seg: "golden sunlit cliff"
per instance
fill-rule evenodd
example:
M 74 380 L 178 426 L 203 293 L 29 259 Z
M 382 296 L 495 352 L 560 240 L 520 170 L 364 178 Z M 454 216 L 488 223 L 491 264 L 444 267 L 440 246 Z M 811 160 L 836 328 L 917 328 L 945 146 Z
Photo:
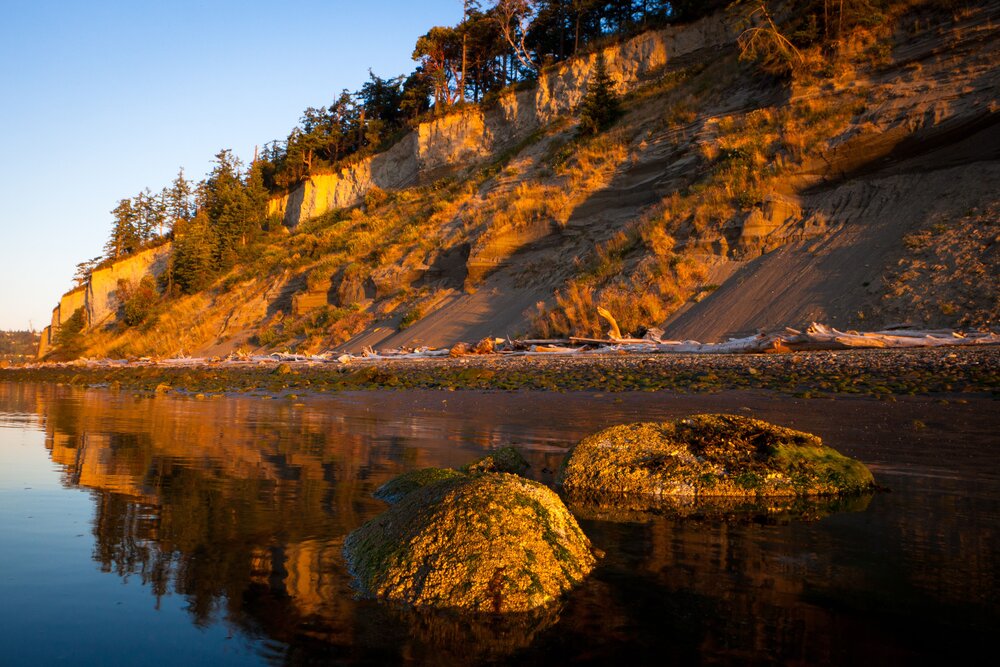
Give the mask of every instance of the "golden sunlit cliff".
M 623 115 L 610 129 L 589 138 L 578 135 L 576 114 L 598 60 L 595 52 L 543 70 L 534 87 L 509 91 L 489 105 L 469 106 L 421 124 L 387 150 L 328 173 L 317 173 L 269 202 L 269 212 L 283 221 L 208 290 L 163 301 L 149 326 L 125 327 L 114 317 L 113 285 L 93 277 L 86 291 L 86 356 L 220 355 L 235 351 L 286 349 L 307 352 L 448 345 L 489 336 L 600 334 L 599 305 L 612 312 L 626 334 L 661 326 L 670 337 L 708 341 L 813 321 L 867 329 L 905 322 L 915 326 L 987 327 L 1000 315 L 997 213 L 1000 171 L 998 2 L 941 3 L 893 1 L 879 24 L 858 28 L 835 44 L 806 50 L 790 75 L 769 74 L 739 56 L 740 14 L 731 12 L 637 36 L 601 50 L 623 104 Z M 80 293 L 71 291 L 57 309 L 39 354 L 43 357 Z

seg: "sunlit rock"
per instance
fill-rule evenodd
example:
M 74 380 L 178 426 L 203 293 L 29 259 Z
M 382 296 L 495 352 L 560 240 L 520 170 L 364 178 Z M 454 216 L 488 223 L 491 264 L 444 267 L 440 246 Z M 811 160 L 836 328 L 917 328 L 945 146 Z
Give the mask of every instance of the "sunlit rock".
M 696 509 L 699 504 L 718 505 L 721 511 L 734 510 L 748 504 L 755 507 L 764 499 L 773 504 L 773 499 L 834 496 L 869 491 L 875 487 L 871 472 L 861 463 L 823 445 L 819 437 L 750 418 L 731 415 L 699 415 L 662 423 L 639 423 L 615 426 L 585 438 L 574 448 L 559 478 L 563 488 L 573 498 L 616 496 L 623 499 L 621 505 L 632 508 L 655 507 L 659 501 L 681 508 Z
M 378 488 L 374 493 L 374 497 L 389 503 L 397 503 L 411 493 L 417 490 L 446 479 L 461 478 L 467 477 L 463 473 L 449 468 L 424 468 L 407 472 L 390 480 Z
M 417 607 L 452 608 L 477 612 L 525 612 L 547 605 L 582 580 L 593 569 L 595 558 L 589 541 L 556 493 L 539 483 L 510 474 L 487 473 L 446 479 L 419 489 L 405 496 L 399 503 L 350 534 L 345 542 L 345 554 L 362 594 Z
M 381 486 L 374 492 L 373 496 L 391 504 L 396 503 L 414 491 L 446 479 L 463 478 L 469 475 L 477 475 L 485 473 L 507 473 L 522 475 L 531 467 L 518 450 L 508 446 L 496 449 L 489 454 L 463 466 L 460 471 L 448 468 L 426 468 L 409 471 L 390 480 Z

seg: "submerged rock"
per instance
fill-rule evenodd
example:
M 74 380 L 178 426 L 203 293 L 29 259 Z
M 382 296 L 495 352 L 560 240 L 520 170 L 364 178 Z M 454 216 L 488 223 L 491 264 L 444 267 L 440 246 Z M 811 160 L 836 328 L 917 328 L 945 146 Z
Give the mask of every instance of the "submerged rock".
M 692 417 L 659 423 L 638 423 L 615 426 L 585 438 L 572 451 L 560 477 L 564 490 L 572 496 L 609 494 L 636 499 L 640 505 L 651 500 L 665 499 L 673 503 L 704 499 L 714 501 L 724 498 L 756 499 L 778 497 L 827 496 L 867 491 L 874 488 L 873 476 L 863 464 L 823 445 L 819 437 L 754 419 L 732 415 L 697 415 Z
M 539 483 L 510 474 L 486 473 L 475 476 L 450 477 L 411 492 L 392 508 L 350 533 L 345 544 L 345 556 L 363 594 L 418 607 L 447 608 L 485 612 L 524 612 L 547 605 L 584 578 L 596 563 L 590 543 L 557 494 Z
M 471 474 L 477 474 L 489 472 L 501 472 L 522 475 L 530 468 L 529 464 L 517 449 L 508 446 L 497 449 L 485 456 L 462 467 L 462 471 Z

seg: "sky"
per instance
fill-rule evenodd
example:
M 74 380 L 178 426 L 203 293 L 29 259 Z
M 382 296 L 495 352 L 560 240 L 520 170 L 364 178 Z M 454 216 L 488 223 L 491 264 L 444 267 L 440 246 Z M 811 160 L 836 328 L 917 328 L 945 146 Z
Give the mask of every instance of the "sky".
M 255 146 L 286 137 L 306 107 L 328 105 L 344 87 L 355 92 L 368 77 L 369 68 L 382 78 L 410 72 L 416 64 L 410 59 L 416 39 L 434 25 L 455 25 L 461 17 L 462 0 L 367 0 L 232 1 L 228 0 L 111 2 L 103 0 L 36 0 L 0 4 L 0 330 L 42 329 L 62 294 L 72 287 L 76 264 L 100 255 L 111 226 L 111 211 L 120 199 L 134 196 L 147 187 L 156 192 L 173 180 L 182 166 L 190 180 L 203 179 L 216 152 L 227 147 L 246 162 L 252 158 Z

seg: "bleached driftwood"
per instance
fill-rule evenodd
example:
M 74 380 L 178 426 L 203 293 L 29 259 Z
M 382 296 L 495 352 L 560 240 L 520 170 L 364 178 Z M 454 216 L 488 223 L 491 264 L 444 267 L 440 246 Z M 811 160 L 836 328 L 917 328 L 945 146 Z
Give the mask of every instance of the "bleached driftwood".
M 662 332 L 656 329 L 648 338 L 599 339 L 576 337 L 565 339 L 528 339 L 512 341 L 493 339 L 497 346 L 488 354 L 511 356 L 535 356 L 636 353 L 742 354 L 875 348 L 895 349 L 984 345 L 1000 345 L 1000 332 L 960 332 L 945 330 L 890 329 L 871 332 L 842 331 L 814 322 L 805 331 L 789 328 L 773 333 L 763 333 L 718 343 L 703 343 L 691 340 L 661 340 Z M 270 365 L 280 363 L 319 364 L 431 359 L 449 356 L 450 349 L 421 347 L 414 349 L 378 350 L 366 347 L 360 356 L 330 351 L 319 354 L 273 353 L 268 355 L 232 354 L 223 359 L 186 356 L 182 353 L 168 358 L 145 357 L 137 360 L 113 359 L 80 359 L 68 362 L 44 362 L 25 365 L 29 368 L 44 366 L 67 367 L 169 366 L 174 367 Z
M 992 332 L 963 334 L 958 332 L 883 331 L 873 332 L 845 332 L 817 323 L 813 323 L 803 332 L 788 328 L 782 333 L 762 334 L 714 344 L 705 344 L 694 341 L 664 341 L 655 346 L 658 352 L 692 353 L 753 353 L 871 348 L 904 348 L 1000 344 L 1000 334 Z
M 623 338 L 618 325 L 615 319 L 609 311 L 602 307 L 598 307 L 597 310 L 598 315 L 607 321 L 610 327 L 608 334 L 611 339 L 617 341 Z

